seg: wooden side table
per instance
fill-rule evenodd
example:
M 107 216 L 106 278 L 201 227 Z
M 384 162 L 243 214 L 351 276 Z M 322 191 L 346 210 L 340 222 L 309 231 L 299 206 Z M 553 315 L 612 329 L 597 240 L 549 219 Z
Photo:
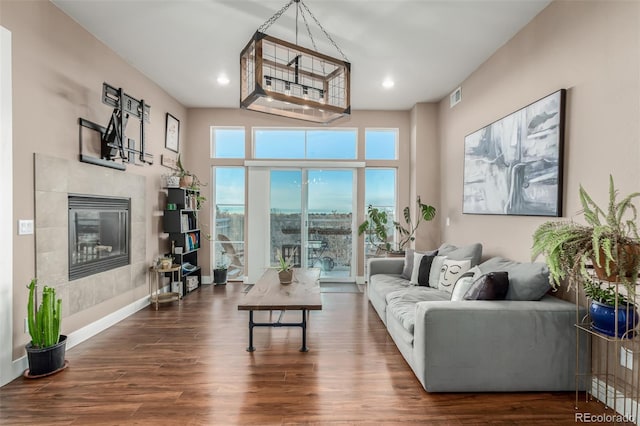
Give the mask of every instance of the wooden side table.
M 155 304 L 156 311 L 158 308 L 158 304 L 167 302 L 178 301 L 182 298 L 180 293 L 171 291 L 162 293 L 160 291 L 162 279 L 166 274 L 170 274 L 171 279 L 170 288 L 171 290 L 171 284 L 175 281 L 181 281 L 180 272 L 182 266 L 173 264 L 170 268 L 164 268 L 153 266 L 150 268 L 152 275 L 149 285 L 150 297 L 150 302 Z

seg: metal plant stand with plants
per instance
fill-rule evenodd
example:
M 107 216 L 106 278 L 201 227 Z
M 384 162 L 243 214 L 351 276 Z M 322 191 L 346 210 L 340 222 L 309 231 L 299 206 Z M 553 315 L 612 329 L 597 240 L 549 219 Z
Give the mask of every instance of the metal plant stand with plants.
M 31 338 L 31 342 L 26 345 L 29 365 L 29 369 L 25 371 L 24 376 L 28 378 L 35 378 L 47 376 L 58 372 L 67 367 L 68 363 L 65 359 L 66 336 L 60 334 L 61 314 L 61 299 L 56 299 L 55 289 L 45 286 L 42 293 L 42 300 L 40 305 L 36 310 L 37 302 L 37 279 L 33 279 L 29 284 L 28 317 L 28 327 Z

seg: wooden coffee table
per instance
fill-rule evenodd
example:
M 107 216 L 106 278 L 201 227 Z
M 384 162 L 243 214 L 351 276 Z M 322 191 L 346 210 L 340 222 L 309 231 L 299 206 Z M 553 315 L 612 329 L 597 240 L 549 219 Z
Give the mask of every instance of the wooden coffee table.
M 302 346 L 300 351 L 307 352 L 306 337 L 307 312 L 311 310 L 322 310 L 322 303 L 319 284 L 320 268 L 295 268 L 293 276 L 293 282 L 288 285 L 280 285 L 276 269 L 267 269 L 238 306 L 238 310 L 249 310 L 249 345 L 246 350 L 250 352 L 256 351 L 253 345 L 253 327 L 302 327 Z M 278 321 L 271 323 L 257 323 L 253 321 L 253 311 L 268 311 L 277 310 L 281 311 Z M 281 323 L 282 315 L 288 310 L 302 310 L 302 321 L 298 323 Z

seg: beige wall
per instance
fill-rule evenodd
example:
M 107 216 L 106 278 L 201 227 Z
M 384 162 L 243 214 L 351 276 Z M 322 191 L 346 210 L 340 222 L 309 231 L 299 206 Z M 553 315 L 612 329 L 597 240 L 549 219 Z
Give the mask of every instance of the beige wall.
M 430 222 L 423 222 L 416 232 L 415 249 L 420 250 L 432 250 L 440 245 L 439 216 L 443 214 L 442 207 L 439 202 L 440 192 L 440 173 L 438 135 L 437 124 L 438 104 L 417 103 L 411 111 L 410 195 L 412 218 L 417 218 L 418 214 L 415 201 L 419 195 L 422 203 L 436 207 L 436 218 Z
M 107 124 L 112 109 L 101 103 L 102 82 L 106 82 L 116 87 L 121 87 L 132 96 L 144 99 L 151 107 L 151 122 L 147 127 L 146 138 L 148 149 L 156 158 L 153 166 L 128 166 L 126 173 L 146 176 L 146 213 L 148 218 L 146 233 L 147 258 L 149 262 L 166 248 L 159 230 L 161 226 L 160 195 L 160 176 L 168 170 L 160 166 L 160 153 L 171 154 L 164 147 L 165 112 L 170 112 L 182 122 L 181 142 L 186 138 L 186 109 L 148 79 L 116 55 L 48 1 L 13 1 L 1 0 L 0 5 L 0 24 L 12 32 L 14 193 L 12 205 L 14 220 L 34 218 L 34 152 L 78 161 L 78 118 L 82 117 L 103 125 Z M 13 354 L 16 359 L 24 354 L 24 345 L 29 339 L 23 330 L 27 299 L 26 285 L 35 274 L 35 235 L 18 236 L 16 229 L 13 240 L 14 269 L 13 316 Z M 144 296 L 147 291 L 147 282 L 140 282 L 138 288 L 64 319 L 62 329 L 64 333 L 70 333 L 117 310 Z M 135 121 L 130 121 L 126 135 L 138 140 L 138 128 Z M 97 171 L 103 168 L 95 166 Z
M 462 102 L 450 110 L 448 98 L 440 102 L 439 115 L 442 213 L 439 217 L 443 240 L 458 243 L 483 242 L 485 256 L 501 255 L 523 261 L 530 259 L 531 236 L 536 227 L 548 219 L 517 216 L 462 215 L 463 152 L 465 136 L 490 123 L 560 88 L 568 89 L 566 116 L 564 204 L 565 217 L 573 217 L 579 210 L 578 185 L 583 184 L 599 203 L 607 200 L 607 175 L 613 173 L 622 194 L 637 190 L 640 182 L 640 98 L 640 3 L 615 1 L 555 1 L 462 83 Z M 452 225 L 444 226 L 447 215 Z
M 190 137 L 186 158 L 188 168 L 200 176 L 210 176 L 212 165 L 244 165 L 243 160 L 211 160 L 210 155 L 210 126 L 243 126 L 246 130 L 246 153 L 251 153 L 251 127 L 313 127 L 315 124 L 250 111 L 235 109 L 188 109 L 189 120 L 188 133 Z M 399 128 L 399 161 L 370 161 L 366 165 L 375 166 L 395 166 L 399 167 L 398 178 L 398 203 L 402 206 L 408 205 L 409 199 L 410 170 L 409 161 L 411 145 L 410 112 L 406 111 L 354 111 L 350 117 L 330 124 L 329 127 L 339 127 L 356 128 L 358 132 L 358 160 L 364 160 L 364 134 L 366 128 Z M 213 197 L 212 188 L 208 188 L 207 193 L 208 202 L 204 206 L 201 217 L 207 218 L 209 229 L 211 225 L 211 201 Z M 202 261 L 204 274 L 210 271 L 210 258 L 209 247 L 204 247 L 199 256 Z M 364 221 L 364 210 L 358 212 L 357 223 Z M 358 202 L 359 209 L 364 205 L 364 199 L 360 191 Z M 364 182 L 364 171 L 360 170 L 357 177 L 359 182 Z M 357 275 L 364 274 L 360 267 Z M 357 263 L 362 265 L 362 258 Z M 360 246 L 364 244 L 361 237 Z

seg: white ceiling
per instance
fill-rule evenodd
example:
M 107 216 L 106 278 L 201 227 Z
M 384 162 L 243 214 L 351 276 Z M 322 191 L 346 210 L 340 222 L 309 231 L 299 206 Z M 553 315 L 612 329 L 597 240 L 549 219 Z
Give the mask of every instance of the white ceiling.
M 552 0 L 303 0 L 352 63 L 352 109 L 410 109 L 415 103 L 437 101 L 446 96 L 545 7 Z M 239 53 L 259 27 L 289 0 L 51 0 L 56 6 L 187 107 L 239 107 Z M 295 41 L 295 3 L 266 32 L 274 37 Z M 339 58 L 339 53 L 324 37 L 317 26 L 310 22 L 311 30 L 320 52 Z M 299 19 L 299 45 L 312 48 L 303 22 Z M 226 86 L 220 86 L 216 80 L 222 72 L 232 81 Z M 389 76 L 396 82 L 392 89 L 382 88 L 382 81 Z

